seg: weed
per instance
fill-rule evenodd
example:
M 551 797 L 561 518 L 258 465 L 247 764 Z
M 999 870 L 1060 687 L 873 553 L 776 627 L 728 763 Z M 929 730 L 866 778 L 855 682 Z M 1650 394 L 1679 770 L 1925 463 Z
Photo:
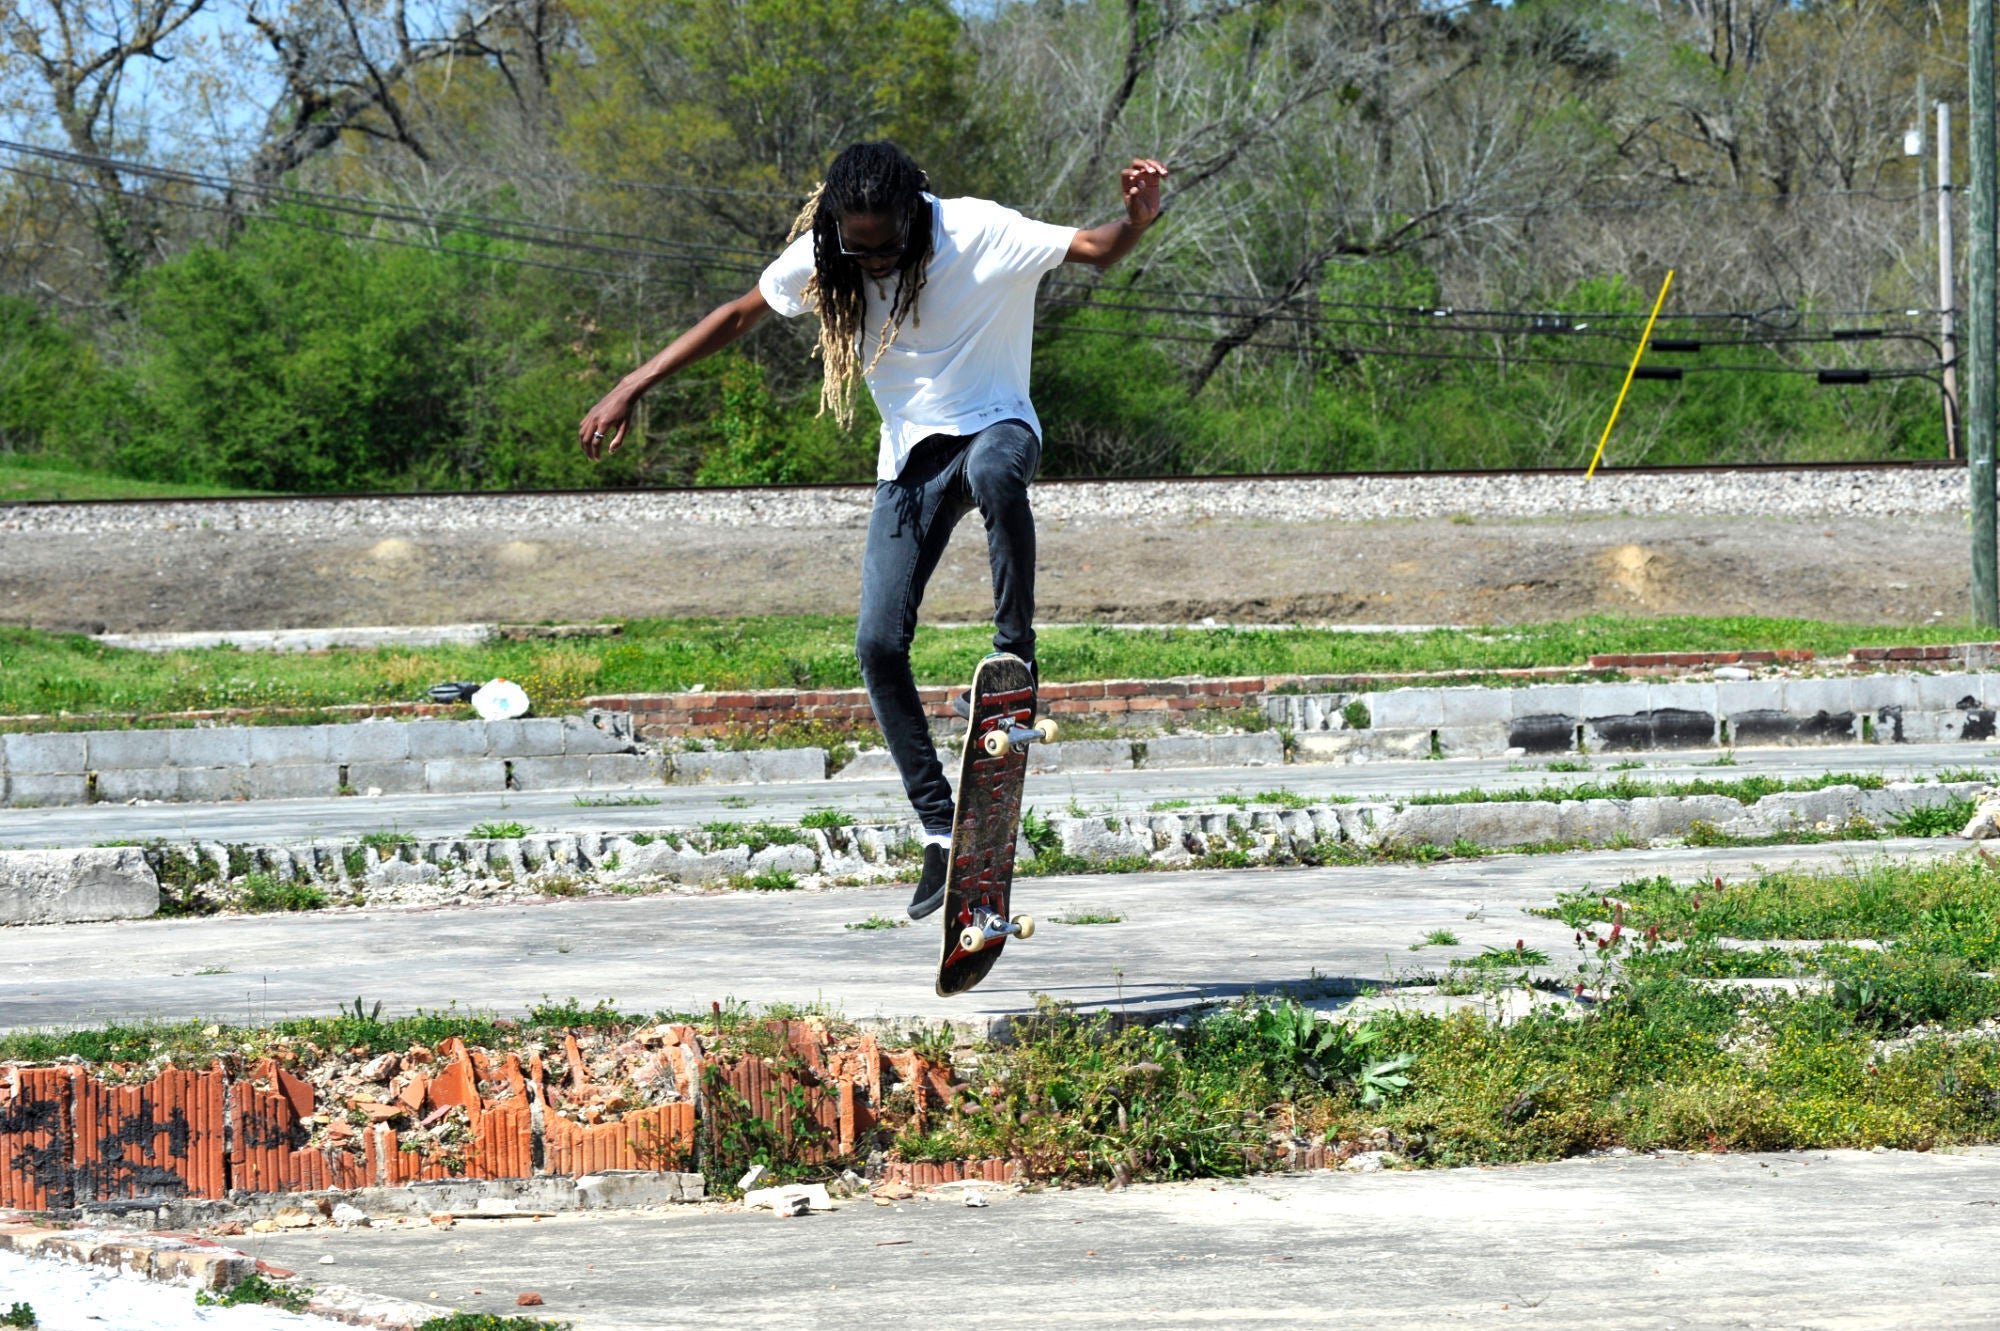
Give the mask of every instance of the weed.
M 1564 759 L 1549 762 L 1546 766 L 1546 770 L 1551 772 L 1566 773 L 1584 772 L 1593 770 L 1593 765 L 1586 759 Z
M 1620 772 L 1643 769 L 1646 764 L 1642 761 L 1634 759 L 1627 759 L 1609 765 L 1608 771 Z
M 249 1305 L 270 1305 L 295 1313 L 304 1313 L 311 1299 L 311 1290 L 302 1287 L 273 1283 L 260 1274 L 253 1273 L 222 1293 L 212 1294 L 206 1291 L 197 1291 L 195 1302 L 201 1306 L 227 1307 Z
M 1972 800 L 1954 799 L 1944 804 L 1922 806 L 1897 819 L 1892 820 L 1891 826 L 1896 835 L 1910 837 L 1933 837 L 1955 835 L 1966 826 L 1976 812 L 1977 806 Z
M 417 1331 L 568 1331 L 573 1324 L 566 1321 L 556 1322 L 522 1316 L 505 1316 L 496 1314 L 456 1312 L 431 1318 L 417 1326 Z
M 872 913 L 868 918 L 862 921 L 848 923 L 843 927 L 847 930 L 858 931 L 877 931 L 908 927 L 910 921 L 895 919 Z
M 801 828 L 836 829 L 853 825 L 855 821 L 853 816 L 837 808 L 827 807 L 810 809 L 798 820 Z
M 1097 912 L 1070 913 L 1061 917 L 1056 917 L 1053 922 L 1068 925 L 1106 925 L 1123 923 L 1123 917 L 1117 914 Z
M 1440 928 L 1431 931 L 1419 942 L 1411 945 L 1410 950 L 1415 951 L 1427 946 L 1458 946 L 1460 941 L 1456 933 L 1449 929 Z
M 1080 819 L 1089 817 L 1091 812 L 1072 796 L 1067 806 L 1067 811 L 1070 817 Z
M 534 829 L 517 821 L 487 821 L 474 826 L 467 834 L 468 838 L 482 840 L 514 840 L 527 836 Z
M 1449 853 L 1455 858 L 1480 858 L 1488 856 L 1493 853 L 1488 847 L 1461 836 L 1455 838 L 1449 847 Z
M 364 834 L 357 839 L 360 845 L 375 849 L 379 852 L 390 852 L 401 846 L 415 844 L 416 838 L 413 834 L 397 830 L 378 830 Z
M 1512 948 L 1489 945 L 1478 955 L 1464 960 L 1456 964 L 1476 969 L 1509 969 L 1551 965 L 1551 960 L 1547 954 L 1539 949 L 1527 947 L 1524 941 L 1518 941 Z
M 1194 801 L 1186 798 L 1175 798 L 1153 802 L 1148 807 L 1148 811 L 1153 812 L 1169 811 L 1193 807 Z
M 282 880 L 269 873 L 255 872 L 244 876 L 237 886 L 237 903 L 243 911 L 253 913 L 288 912 L 318 910 L 328 905 L 328 898 L 321 888 L 311 883 Z
M 194 974 L 198 976 L 206 976 L 226 974 L 231 973 L 230 967 L 221 965 L 209 965 L 198 969 Z
M 587 891 L 585 884 L 576 876 L 564 874 L 555 874 L 533 880 L 533 885 L 538 893 L 544 896 L 562 898 L 575 897 L 585 895 Z
M 800 885 L 792 872 L 776 868 L 748 877 L 747 886 L 753 890 L 764 891 L 788 891 L 797 890 Z
M 1030 807 L 1022 815 L 1021 832 L 1038 859 L 1056 852 L 1060 845 L 1060 836 L 1049 820 Z
M 2000 780 L 2000 776 L 1989 770 L 1970 768 L 1945 768 L 1933 774 L 1932 779 L 1939 784 L 1973 783 L 1992 784 Z
M 5 1314 L 0 1316 L 0 1326 L 16 1328 L 35 1328 L 38 1324 L 35 1313 L 27 1302 L 14 1302 Z
M 748 797 L 737 795 L 722 796 L 718 801 L 721 806 L 728 808 L 737 809 L 750 808 L 754 802 Z
M 573 799 L 574 807 L 613 807 L 658 806 L 663 801 L 657 797 L 637 795 L 595 796 L 580 794 Z
M 1714 759 L 1694 764 L 1695 766 L 1714 767 L 1736 767 L 1738 763 L 1732 750 L 1725 749 L 1717 755 Z
M 1372 717 L 1369 707 L 1364 700 L 1358 698 L 1350 701 L 1342 708 L 1341 714 L 1346 728 L 1353 730 L 1368 730 L 1372 724 Z
M 341 851 L 342 866 L 348 879 L 359 879 L 365 874 L 367 867 L 366 854 L 361 846 L 348 846 Z

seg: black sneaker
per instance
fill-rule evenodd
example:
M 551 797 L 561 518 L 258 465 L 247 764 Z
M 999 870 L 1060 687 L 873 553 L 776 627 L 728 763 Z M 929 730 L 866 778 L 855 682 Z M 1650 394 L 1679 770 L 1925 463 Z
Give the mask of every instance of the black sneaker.
M 950 848 L 929 842 L 924 849 L 924 868 L 908 908 L 908 914 L 911 919 L 922 919 L 938 910 L 945 900 Z

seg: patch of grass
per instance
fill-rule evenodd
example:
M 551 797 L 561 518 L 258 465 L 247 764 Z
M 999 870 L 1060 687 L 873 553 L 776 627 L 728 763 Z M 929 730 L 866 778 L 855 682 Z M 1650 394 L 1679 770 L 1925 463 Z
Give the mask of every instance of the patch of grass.
M 486 821 L 474 826 L 466 835 L 471 839 L 498 840 L 518 839 L 530 834 L 533 828 L 517 821 Z
M 567 1321 L 551 1321 L 523 1316 L 505 1316 L 493 1314 L 456 1311 L 450 1314 L 431 1318 L 419 1325 L 416 1331 L 569 1331 L 573 1324 Z
M 1021 822 L 1021 834 L 1035 853 L 1037 861 L 1056 852 L 1060 845 L 1060 836 L 1049 820 L 1031 807 L 1024 811 Z
M 1123 917 L 1112 913 L 1094 912 L 1069 913 L 1055 918 L 1053 922 L 1068 925 L 1107 925 L 1123 923 Z
M 1369 729 L 1372 724 L 1372 715 L 1365 701 L 1360 699 L 1353 699 L 1344 705 L 1341 712 L 1346 728 L 1353 730 Z
M 753 855 L 773 845 L 807 845 L 810 841 L 798 828 L 765 822 L 750 824 L 723 821 L 704 824 L 702 830 L 708 835 L 712 849 L 744 847 Z
M 2000 780 L 2000 776 L 1989 770 L 1972 768 L 1944 768 L 1932 774 L 1932 780 L 1941 784 L 1974 783 L 1993 784 Z
M 254 1273 L 221 1293 L 197 1291 L 195 1303 L 200 1306 L 229 1307 L 251 1305 L 270 1305 L 295 1313 L 305 1313 L 311 1299 L 311 1289 L 303 1287 L 272 1282 L 260 1274 Z
M 589 644 L 539 641 L 348 650 L 319 654 L 256 654 L 218 648 L 158 654 L 109 648 L 86 637 L 10 627 L 0 630 L 0 716 L 65 712 L 126 716 L 217 708 L 310 710 L 340 704 L 415 700 L 433 680 L 504 677 L 524 682 L 540 713 L 549 714 L 588 694 L 651 691 L 702 680 L 712 689 L 860 687 L 852 619 L 830 617 L 626 621 L 621 636 Z M 1310 629 L 1129 630 L 1100 626 L 1048 629 L 1038 638 L 1038 656 L 1051 678 L 1075 680 L 1199 676 L 1354 674 L 1424 670 L 1486 671 L 1529 666 L 1572 666 L 1582 673 L 1591 652 L 1809 648 L 1826 656 L 1857 646 L 1961 642 L 1976 632 L 1968 624 L 1850 625 L 1782 619 L 1596 616 L 1509 628 L 1502 634 L 1475 628 L 1402 633 L 1342 633 Z M 985 651 L 981 629 L 924 626 L 917 631 L 911 658 L 919 685 L 962 683 L 965 663 Z M 1350 728 L 1367 729 L 1366 702 L 1356 699 L 1346 719 Z M 764 734 L 727 741 L 746 745 L 796 737 Z M 823 737 L 834 747 L 862 739 L 859 731 Z
M 1695 766 L 1714 767 L 1734 767 L 1739 765 L 1732 750 L 1724 750 L 1711 760 L 1694 764 Z
M 1510 969 L 1552 965 L 1549 955 L 1539 949 L 1527 947 L 1524 942 L 1519 941 L 1511 948 L 1489 945 L 1479 954 L 1454 964 L 1475 969 Z
M 737 795 L 731 795 L 718 798 L 718 803 L 725 808 L 739 809 L 752 807 L 753 802 L 749 797 Z
M 779 869 L 767 871 L 747 877 L 746 885 L 752 890 L 765 891 L 788 891 L 797 890 L 800 886 L 794 874 L 786 870 Z
M 842 810 L 830 807 L 809 809 L 798 821 L 801 828 L 835 829 L 851 826 L 855 823 L 854 817 Z
M 1643 769 L 1646 765 L 1642 760 L 1629 759 L 1610 764 L 1608 770 L 1615 772 L 1622 772 Z
M 392 851 L 401 846 L 414 844 L 416 839 L 413 834 L 397 830 L 378 830 L 364 834 L 357 839 L 359 844 L 385 852 Z
M 896 919 L 872 913 L 867 919 L 849 923 L 843 926 L 846 930 L 857 931 L 874 931 L 905 928 L 911 923 L 906 919 Z
M 1550 762 L 1546 765 L 1546 770 L 1551 772 L 1568 773 L 1590 771 L 1594 769 L 1592 765 L 1587 759 L 1564 759 Z
M 662 801 L 659 797 L 640 795 L 618 795 L 594 796 L 578 794 L 572 802 L 575 807 L 648 807 L 661 805 Z
M 0 1326 L 16 1328 L 35 1328 L 38 1324 L 33 1308 L 27 1302 L 13 1302 L 5 1314 L 0 1316 Z
M 1757 775 L 1733 780 L 1703 778 L 1669 782 L 1640 780 L 1622 775 L 1611 781 L 1580 782 L 1573 785 L 1546 784 L 1532 788 L 1490 791 L 1477 787 L 1459 791 L 1430 793 L 1401 797 L 1406 805 L 1441 805 L 1527 801 L 1552 801 L 1707 795 L 1724 795 L 1748 806 L 1768 794 L 1814 791 L 1836 786 L 1851 786 L 1866 790 L 1882 789 L 1887 782 L 1879 773 L 1827 773 L 1814 776 L 1789 779 Z M 1386 803 L 1398 797 L 1380 796 Z
M 1923 837 L 1954 836 L 1964 829 L 1976 812 L 1978 806 L 1971 800 L 1953 799 L 1943 804 L 1922 806 L 1893 821 L 1891 825 L 1896 835 L 1910 837 Z
M 1443 928 L 1430 931 L 1420 942 L 1410 945 L 1410 950 L 1415 951 L 1427 946 L 1458 946 L 1460 941 L 1458 937 L 1452 930 Z
M 244 912 L 255 913 L 294 912 L 322 909 L 330 903 L 325 891 L 313 883 L 281 879 L 271 873 L 257 872 L 246 875 L 237 884 L 237 903 Z

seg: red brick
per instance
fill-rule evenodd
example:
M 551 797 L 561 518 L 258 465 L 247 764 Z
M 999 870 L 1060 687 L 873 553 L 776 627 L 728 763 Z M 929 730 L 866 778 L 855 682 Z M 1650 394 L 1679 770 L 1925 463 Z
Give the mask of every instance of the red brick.
M 949 685 L 941 687 L 927 687 L 918 689 L 919 700 L 926 703 L 939 702 L 948 702 L 953 690 Z
M 1225 692 L 1234 695 L 1246 695 L 1261 692 L 1262 679 L 1254 678 L 1240 678 L 1225 681 Z
M 1860 647 L 1852 650 L 1850 654 L 1852 658 L 1858 661 L 1874 661 L 1887 659 L 1887 654 L 1889 649 L 1876 647 Z
M 722 708 L 743 708 L 755 706 L 755 696 L 746 692 L 730 692 L 711 695 L 713 705 Z
M 1102 681 L 1072 682 L 1065 686 L 1069 699 L 1086 699 L 1101 698 L 1105 696 L 1105 687 Z
M 760 708 L 775 709 L 791 709 L 799 704 L 799 695 L 794 692 L 774 692 L 755 694 L 755 705 Z
M 1133 711 L 1163 711 L 1168 710 L 1169 700 L 1165 698 L 1155 697 L 1135 697 L 1128 700 L 1128 710 Z
M 1679 652 L 1664 654 L 1664 660 L 1656 663 L 1678 666 L 1699 666 L 1710 662 L 1712 654 L 1692 652 Z
M 1593 654 L 1588 659 L 1588 664 L 1594 668 L 1624 667 L 1631 664 L 1631 659 L 1629 655 L 1604 654 Z
M 1092 701 L 1092 711 L 1100 713 L 1122 713 L 1129 710 L 1129 700 L 1124 698 L 1108 698 Z
M 1068 715 L 1085 714 L 1091 711 L 1090 702 L 1083 700 L 1062 699 L 1048 703 L 1044 710 L 1053 715 Z
M 1145 681 L 1131 680 L 1108 681 L 1104 687 L 1104 696 L 1111 698 L 1127 698 L 1144 695 L 1149 691 L 1148 685 Z
M 1183 680 L 1162 680 L 1153 682 L 1148 692 L 1149 696 L 1160 698 L 1175 698 L 1188 696 L 1189 690 L 1189 683 Z
M 713 725 L 723 723 L 726 718 L 722 711 L 714 709 L 692 712 L 688 721 L 695 725 Z
M 1182 711 L 1201 709 L 1209 704 L 1208 700 L 1199 696 L 1182 696 L 1165 700 L 1171 710 Z

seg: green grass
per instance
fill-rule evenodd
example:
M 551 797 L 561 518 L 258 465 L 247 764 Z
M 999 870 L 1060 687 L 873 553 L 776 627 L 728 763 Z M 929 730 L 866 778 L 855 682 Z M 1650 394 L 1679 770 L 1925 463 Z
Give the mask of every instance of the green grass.
M 577 795 L 572 802 L 574 807 L 646 807 L 657 806 L 662 803 L 661 798 L 641 795 L 599 796 Z
M 221 1293 L 197 1292 L 195 1300 L 197 1305 L 223 1307 L 254 1305 L 270 1305 L 292 1312 L 303 1313 L 311 1300 L 311 1290 L 305 1287 L 272 1282 L 260 1274 L 254 1273 Z
M 468 830 L 467 837 L 474 839 L 499 840 L 509 840 L 518 839 L 529 834 L 532 830 L 529 826 L 517 821 L 485 821 Z
M 1449 929 L 1437 929 L 1431 931 L 1417 943 L 1410 945 L 1410 950 L 1416 951 L 1428 946 L 1458 946 L 1460 941 L 1457 935 Z
M 396 830 L 378 830 L 364 834 L 358 838 L 359 844 L 383 851 L 391 851 L 400 846 L 414 844 L 416 840 L 414 834 Z
M 1053 922 L 1066 925 L 1115 925 L 1123 922 L 1123 917 L 1117 914 L 1100 912 L 1068 913 L 1059 917 L 1054 917 Z
M 852 931 L 875 931 L 897 929 L 907 927 L 911 921 L 895 919 L 872 913 L 867 919 L 843 925 L 844 929 Z
M 618 639 L 333 651 L 325 654 L 253 654 L 225 648 L 156 654 L 112 649 L 85 637 L 0 627 L 0 716 L 66 712 L 128 715 L 217 708 L 312 710 L 339 704 L 416 700 L 436 680 L 502 676 L 518 681 L 545 712 L 589 694 L 688 688 L 844 688 L 860 686 L 850 618 L 774 617 L 758 619 L 632 620 Z M 1275 674 L 1326 674 L 1560 666 L 1584 669 L 1592 652 L 1805 648 L 1832 655 L 1860 645 L 1949 643 L 1977 635 L 1968 624 L 1852 625 L 1781 619 L 1595 616 L 1571 621 L 1480 629 L 1443 629 L 1414 633 L 1340 633 L 1316 630 L 1056 628 L 1041 632 L 1037 654 L 1052 680 Z M 924 627 L 913 645 L 913 667 L 920 685 L 960 683 L 987 647 L 983 630 Z
M 418 1326 L 417 1331 L 567 1331 L 573 1324 L 566 1321 L 550 1321 L 524 1316 L 514 1316 L 456 1311 L 451 1314 L 430 1318 Z
M 0 1327 L 21 1328 L 34 1329 L 38 1324 L 37 1319 L 32 1306 L 25 1302 L 13 1302 L 4 1315 L 0 1315 Z
M 213 486 L 144 482 L 106 473 L 81 471 L 9 454 L 0 456 L 0 503 L 40 501 L 65 501 L 149 498 L 244 496 L 262 493 Z
M 810 809 L 799 819 L 799 827 L 831 830 L 853 825 L 855 821 L 852 815 L 836 808 L 827 807 Z
M 268 873 L 247 874 L 237 885 L 239 907 L 245 912 L 262 913 L 308 911 L 322 909 L 330 903 L 324 889 L 312 883 L 284 880 Z
M 1646 781 L 1622 775 L 1609 782 L 1582 782 L 1569 785 L 1547 784 L 1532 788 L 1489 791 L 1481 788 L 1400 797 L 1406 805 L 1443 805 L 1529 801 L 1548 801 L 1723 795 L 1748 805 L 1769 794 L 1813 791 L 1836 786 L 1852 786 L 1866 790 L 1883 789 L 1886 780 L 1878 773 L 1827 773 L 1812 777 L 1788 779 L 1755 775 L 1737 780 L 1704 778 L 1667 782 Z M 1382 801 L 1394 801 L 1397 797 L 1381 796 Z

